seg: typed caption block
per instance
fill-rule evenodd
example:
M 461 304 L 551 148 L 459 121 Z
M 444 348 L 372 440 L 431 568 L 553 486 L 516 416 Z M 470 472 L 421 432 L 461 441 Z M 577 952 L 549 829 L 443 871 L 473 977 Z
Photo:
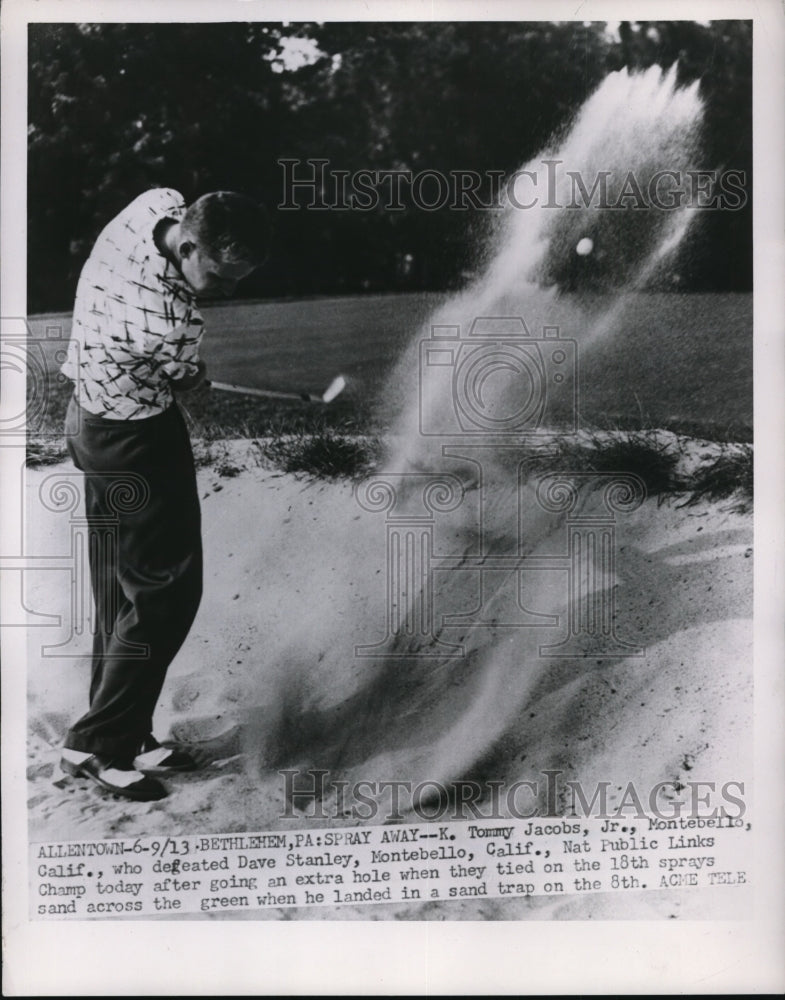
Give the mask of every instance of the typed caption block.
M 252 911 L 279 908 L 444 901 L 478 898 L 513 899 L 523 897 L 675 889 L 687 891 L 717 886 L 738 887 L 750 884 L 749 822 L 729 817 L 612 821 L 593 818 L 461 822 L 314 829 L 310 831 L 250 833 L 31 844 L 31 919 L 179 916 L 183 914 Z

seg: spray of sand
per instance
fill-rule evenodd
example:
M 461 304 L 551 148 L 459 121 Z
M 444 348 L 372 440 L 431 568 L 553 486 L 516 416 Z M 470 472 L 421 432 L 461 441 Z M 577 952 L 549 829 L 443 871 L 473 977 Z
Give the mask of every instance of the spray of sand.
M 472 325 L 478 317 L 523 317 L 531 337 L 541 337 L 543 326 L 558 327 L 564 335 L 576 339 L 582 352 L 617 331 L 629 296 L 666 268 L 695 218 L 695 211 L 669 190 L 697 166 L 703 109 L 696 84 L 678 89 L 675 66 L 665 73 L 655 65 L 640 75 L 622 71 L 609 75 L 556 142 L 517 171 L 518 181 L 507 185 L 502 214 L 484 272 L 469 288 L 446 303 L 418 334 L 390 381 L 388 407 L 398 414 L 392 437 L 395 443 L 388 460 L 389 468 L 431 464 L 441 447 L 435 435 L 422 435 L 422 428 L 452 430 L 453 395 L 459 380 L 435 379 L 424 367 L 421 344 L 446 327 L 458 329 L 461 337 L 472 341 Z M 500 379 L 486 387 L 498 414 L 515 411 L 511 398 L 522 391 L 519 378 Z M 579 241 L 590 237 L 594 250 L 584 258 L 575 251 Z M 433 381 L 444 388 L 434 392 Z
M 654 66 L 643 74 L 611 73 L 551 148 L 526 165 L 522 176 L 539 195 L 538 204 L 524 210 L 507 198 L 484 271 L 470 287 L 443 305 L 416 336 L 391 377 L 384 409 L 395 414 L 384 470 L 403 477 L 397 485 L 399 509 L 416 500 L 422 474 L 452 473 L 461 485 L 462 501 L 445 519 L 457 552 L 538 552 L 557 528 L 538 508 L 531 488 L 518 473 L 530 436 L 496 438 L 492 432 L 521 416 L 521 377 L 549 379 L 553 371 L 543 352 L 545 326 L 577 341 L 582 352 L 618 331 L 626 300 L 668 264 L 694 217 L 688 208 L 635 207 L 641 194 L 653 191 L 662 170 L 678 177 L 697 165 L 702 107 L 696 86 L 677 88 L 675 67 L 666 73 Z M 275 694 L 278 718 L 273 730 L 280 760 L 328 768 L 348 776 L 447 782 L 476 771 L 519 717 L 528 696 L 554 661 L 540 658 L 541 629 L 494 626 L 521 617 L 520 595 L 510 584 L 514 570 L 483 581 L 482 603 L 488 625 L 460 627 L 460 611 L 477 603 L 476 576 L 468 570 L 442 573 L 431 592 L 407 591 L 402 615 L 421 616 L 425 599 L 454 610 L 456 625 L 434 626 L 440 639 L 462 645 L 465 654 L 457 659 L 423 648 L 423 635 L 401 635 L 391 657 L 353 664 L 353 692 L 341 702 L 336 678 L 348 674 L 355 636 L 372 633 L 367 603 L 358 603 L 354 592 L 343 609 L 308 610 L 309 628 L 293 639 L 281 661 L 289 665 L 313 663 L 314 635 L 323 651 L 321 663 L 294 678 L 283 668 Z M 524 389 L 554 396 L 526 409 L 527 426 L 557 424 L 568 412 L 574 386 L 567 378 L 557 393 L 555 383 Z M 362 532 L 368 561 L 384 563 L 377 524 L 347 522 L 344 542 L 362 550 Z M 564 612 L 559 586 L 544 584 L 533 602 L 541 614 Z M 526 349 L 536 368 L 515 366 L 515 344 L 539 344 Z M 472 405 L 478 406 L 479 421 L 467 430 L 461 420 Z M 485 443 L 480 470 L 465 446 Z M 594 247 L 589 255 L 576 254 L 577 243 L 589 237 Z M 476 361 L 491 345 L 497 350 L 484 366 Z M 472 367 L 473 386 L 461 382 L 461 370 Z M 594 203 L 579 196 L 599 183 Z M 437 342 L 437 359 L 423 347 Z

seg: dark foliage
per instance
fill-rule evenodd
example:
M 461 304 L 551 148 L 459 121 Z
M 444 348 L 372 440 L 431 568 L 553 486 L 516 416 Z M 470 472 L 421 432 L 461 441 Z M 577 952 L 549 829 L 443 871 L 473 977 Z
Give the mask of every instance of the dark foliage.
M 306 159 L 328 159 L 332 170 L 464 170 L 509 172 L 539 151 L 610 70 L 678 63 L 683 82 L 699 78 L 708 109 L 704 146 L 707 165 L 751 172 L 751 22 L 671 22 L 622 24 L 617 37 L 606 32 L 604 23 L 506 23 L 146 24 L 33 24 L 29 30 L 29 312 L 71 308 L 79 269 L 101 227 L 138 193 L 156 184 L 177 187 L 188 200 L 210 189 L 240 189 L 273 209 L 276 233 L 273 260 L 243 287 L 248 296 L 297 295 L 374 289 L 455 287 L 476 264 L 471 255 L 493 214 L 481 211 L 415 211 L 405 196 L 400 210 L 278 211 L 283 195 L 282 157 L 300 161 L 298 177 L 309 171 Z M 744 289 L 751 288 L 751 204 L 741 211 L 707 212 L 679 263 L 687 288 Z M 313 60 L 298 67 L 281 57 L 293 38 L 312 46 Z M 332 203 L 336 195 L 328 177 L 322 200 Z

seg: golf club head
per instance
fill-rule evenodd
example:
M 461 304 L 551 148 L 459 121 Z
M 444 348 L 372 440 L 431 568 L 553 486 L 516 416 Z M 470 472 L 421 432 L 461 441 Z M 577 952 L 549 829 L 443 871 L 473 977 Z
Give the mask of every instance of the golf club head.
M 334 399 L 342 392 L 346 385 L 346 380 L 344 376 L 338 375 L 330 384 L 322 397 L 322 402 L 329 403 Z

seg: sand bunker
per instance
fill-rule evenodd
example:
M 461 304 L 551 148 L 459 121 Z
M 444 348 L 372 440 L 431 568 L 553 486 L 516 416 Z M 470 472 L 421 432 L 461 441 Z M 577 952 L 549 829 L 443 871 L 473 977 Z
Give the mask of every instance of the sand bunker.
M 150 804 L 124 803 L 72 779 L 55 784 L 57 748 L 69 721 L 85 706 L 88 660 L 42 658 L 36 650 L 58 630 L 31 629 L 29 688 L 30 836 L 42 840 L 292 828 L 358 822 L 354 819 L 281 819 L 286 806 L 280 768 L 325 768 L 333 780 L 527 780 L 550 768 L 587 785 L 611 781 L 610 803 L 631 780 L 643 789 L 665 780 L 750 780 L 752 520 L 722 504 L 689 507 L 649 500 L 618 519 L 614 590 L 617 636 L 644 651 L 628 658 L 587 655 L 557 658 L 540 653 L 564 637 L 565 589 L 559 572 L 536 571 L 542 584 L 528 607 L 562 617 L 557 627 L 442 626 L 442 617 L 476 609 L 479 593 L 477 567 L 437 571 L 433 595 L 434 623 L 447 653 L 462 645 L 464 655 L 357 657 L 355 648 L 385 641 L 388 606 L 385 518 L 362 507 L 351 485 L 313 482 L 252 467 L 228 480 L 207 469 L 200 474 L 206 553 L 205 597 L 192 633 L 171 668 L 158 711 L 159 736 L 200 742 L 204 771 L 170 781 L 170 798 Z M 70 617 L 69 595 L 54 573 L 29 573 L 28 607 Z M 35 521 L 35 550 L 66 551 L 69 518 L 44 511 Z M 500 571 L 487 609 L 500 624 L 520 613 L 520 593 L 508 580 L 517 573 Z M 418 908 L 372 907 L 355 916 L 481 916 L 468 902 Z M 470 553 L 477 540 L 448 513 L 436 534 L 436 549 Z M 548 905 L 568 916 L 599 915 L 622 904 L 600 898 Z M 623 906 L 642 915 L 681 907 L 676 894 L 657 893 Z M 562 514 L 538 534 L 529 556 L 557 551 L 565 521 Z M 488 916 L 538 915 L 545 902 L 484 903 Z M 31 505 L 42 480 L 61 471 L 54 467 L 27 474 Z M 582 513 L 597 512 L 601 496 L 595 490 L 581 498 Z M 398 654 L 417 652 L 418 637 L 396 639 Z M 349 917 L 352 909 L 319 914 Z

